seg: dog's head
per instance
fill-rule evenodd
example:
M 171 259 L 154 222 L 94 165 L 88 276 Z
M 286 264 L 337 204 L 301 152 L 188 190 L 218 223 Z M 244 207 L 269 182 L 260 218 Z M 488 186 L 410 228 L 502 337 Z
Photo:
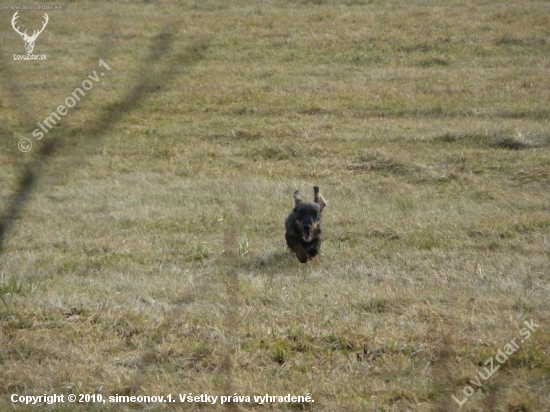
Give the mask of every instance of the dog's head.
M 305 202 L 300 199 L 298 191 L 295 191 L 294 196 L 295 206 L 293 211 L 296 224 L 301 232 L 302 238 L 305 242 L 310 242 L 314 239 L 319 228 L 321 213 L 328 203 L 319 192 L 319 188 L 315 185 L 314 190 L 314 202 Z

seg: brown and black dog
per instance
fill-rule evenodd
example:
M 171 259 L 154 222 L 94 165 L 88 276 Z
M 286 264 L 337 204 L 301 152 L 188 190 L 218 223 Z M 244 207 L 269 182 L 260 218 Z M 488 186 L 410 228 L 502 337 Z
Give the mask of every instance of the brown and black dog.
M 316 256 L 319 252 L 321 244 L 321 236 L 322 232 L 320 223 L 321 213 L 326 206 L 327 202 L 319 191 L 319 187 L 314 185 L 314 202 L 305 202 L 300 199 L 298 190 L 294 192 L 295 207 L 286 219 L 285 223 L 286 229 L 285 237 L 288 247 L 293 250 L 300 262 L 305 263 L 310 259 Z

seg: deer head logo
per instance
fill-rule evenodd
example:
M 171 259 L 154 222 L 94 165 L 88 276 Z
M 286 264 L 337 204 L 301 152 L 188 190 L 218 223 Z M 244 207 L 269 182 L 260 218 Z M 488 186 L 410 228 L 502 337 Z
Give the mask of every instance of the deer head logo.
M 34 48 L 36 39 L 46 26 L 49 20 L 48 16 L 45 12 L 44 16 L 45 20 L 41 29 L 39 30 L 33 30 L 33 35 L 29 36 L 24 32 L 19 31 L 19 27 L 20 26 L 16 27 L 16 20 L 19 16 L 18 15 L 18 11 L 16 11 L 13 17 L 11 22 L 12 26 L 17 33 L 21 35 L 21 36 L 25 42 L 25 46 L 27 54 L 31 54 Z

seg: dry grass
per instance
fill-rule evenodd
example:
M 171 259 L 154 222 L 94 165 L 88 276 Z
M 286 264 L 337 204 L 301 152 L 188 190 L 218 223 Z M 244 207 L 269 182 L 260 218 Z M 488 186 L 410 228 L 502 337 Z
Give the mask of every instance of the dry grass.
M 549 349 L 550 165 L 550 8 L 546 2 L 434 1 L 223 1 L 181 2 L 69 3 L 63 12 L 51 12 L 49 25 L 37 42 L 35 53 L 47 53 L 47 62 L 12 62 L 10 53 L 21 53 L 24 44 L 8 25 L 12 13 L 0 10 L 1 48 L 9 56 L 2 62 L 0 196 L 3 211 L 17 186 L 19 173 L 49 138 L 63 143 L 44 168 L 41 179 L 8 238 L 0 262 L 0 409 L 32 410 L 10 403 L 11 393 L 31 395 L 82 393 L 161 395 L 173 393 L 312 395 L 315 404 L 153 405 L 106 404 L 101 410 L 204 410 L 447 411 L 459 409 L 451 396 L 463 399 L 462 389 L 531 318 L 541 326 L 460 410 L 541 411 L 548 406 Z M 307 193 L 317 183 L 330 204 L 324 213 L 325 240 L 321 259 L 303 266 L 284 248 L 284 223 L 296 187 Z M 30 133 L 96 66 L 100 57 L 113 69 L 60 124 L 27 154 L 18 152 L 16 142 Z M 147 79 L 145 99 L 121 106 L 116 104 L 142 78 Z M 167 50 L 149 50 L 166 28 L 173 40 Z M 98 119 L 114 122 L 97 136 Z M 59 404 L 49 410 L 72 410 Z M 81 409 L 100 410 L 93 403 Z

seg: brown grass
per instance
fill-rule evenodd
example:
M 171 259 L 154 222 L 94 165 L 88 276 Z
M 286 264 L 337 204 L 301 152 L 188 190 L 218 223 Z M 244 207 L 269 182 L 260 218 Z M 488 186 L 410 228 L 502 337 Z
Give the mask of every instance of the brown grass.
M 130 395 L 207 394 L 214 395 L 312 395 L 314 404 L 234 404 L 129 404 L 81 405 L 83 410 L 190 410 L 449 411 L 459 409 L 451 396 L 463 399 L 462 388 L 532 319 L 541 326 L 462 407 L 462 411 L 538 411 L 547 409 L 550 340 L 548 267 L 550 226 L 549 75 L 550 8 L 543 2 L 262 1 L 209 2 L 69 3 L 63 12 L 50 12 L 50 24 L 36 42 L 35 53 L 47 53 L 47 62 L 12 61 L 11 53 L 22 53 L 23 42 L 10 27 L 12 12 L 0 10 L 2 65 L 1 123 L 0 198 L 3 212 L 17 187 L 20 174 L 48 139 L 59 139 L 59 149 L 44 163 L 39 183 L 9 233 L 0 262 L 0 410 L 72 410 L 71 405 L 25 407 L 11 403 L 10 395 L 74 394 Z M 302 266 L 284 247 L 284 220 L 291 208 L 294 189 L 309 193 L 317 183 L 329 202 L 322 221 L 326 235 L 321 258 Z M 96 68 L 99 57 L 113 68 L 42 142 L 29 134 Z M 146 85 L 135 102 L 120 103 L 140 81 Z M 21 137 L 31 138 L 33 150 L 25 155 L 16 149 Z M 154 49 L 164 28 L 171 40 L 165 50 Z M 41 13 L 26 12 L 39 23 Z

